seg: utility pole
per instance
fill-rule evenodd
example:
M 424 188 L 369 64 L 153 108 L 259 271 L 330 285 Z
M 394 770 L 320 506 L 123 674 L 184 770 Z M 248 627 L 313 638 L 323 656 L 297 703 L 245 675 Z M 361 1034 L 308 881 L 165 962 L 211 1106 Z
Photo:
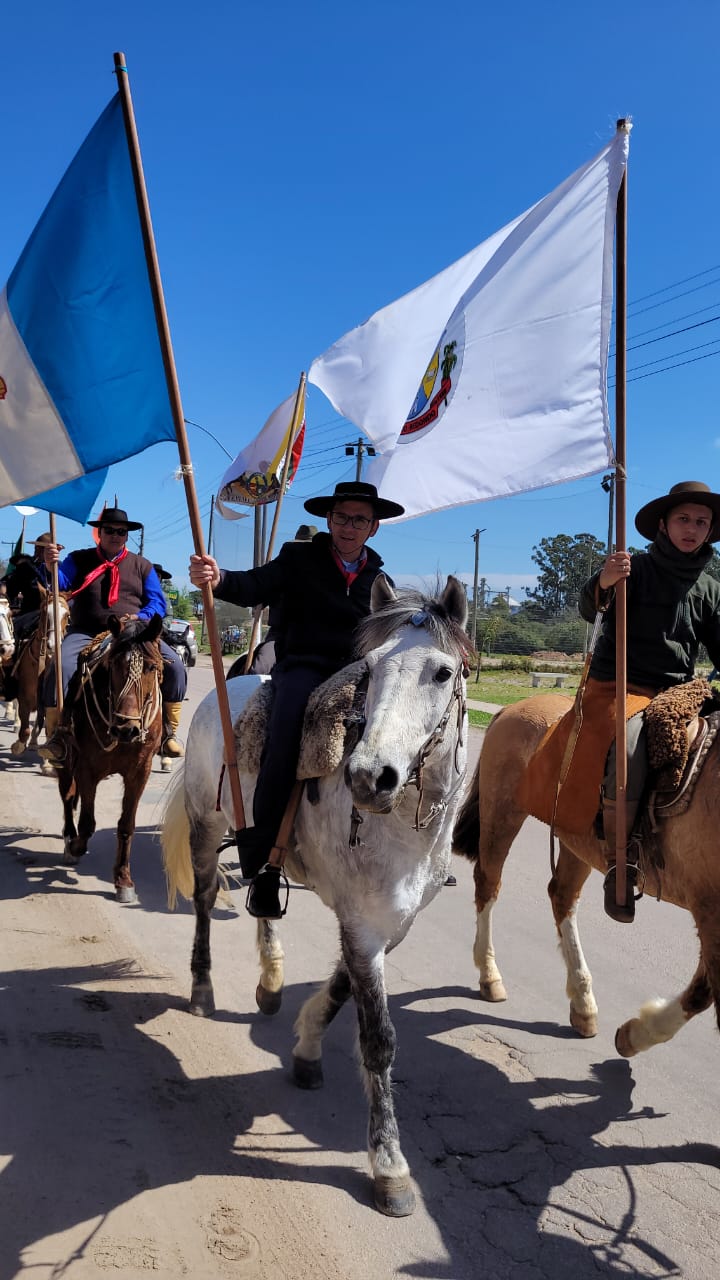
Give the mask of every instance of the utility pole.
M 345 444 L 345 456 L 354 456 L 357 450 L 357 456 L 356 481 L 360 481 L 362 470 L 362 462 L 363 454 L 367 454 L 368 458 L 376 456 L 376 452 L 373 446 L 366 444 L 365 440 L 359 436 L 356 442 Z
M 472 537 L 475 544 L 474 572 L 473 593 L 473 611 L 472 644 L 473 650 L 476 651 L 478 598 L 478 583 L 479 555 L 480 535 L 487 530 L 486 529 L 476 529 Z M 476 684 L 479 679 L 480 659 L 476 659 Z

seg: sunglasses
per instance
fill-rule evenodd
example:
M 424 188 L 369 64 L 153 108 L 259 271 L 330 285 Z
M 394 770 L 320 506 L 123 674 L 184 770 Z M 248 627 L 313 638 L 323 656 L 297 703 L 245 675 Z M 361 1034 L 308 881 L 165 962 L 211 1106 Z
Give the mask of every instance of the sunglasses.
M 109 525 L 103 524 L 101 527 L 101 531 L 112 535 L 124 537 L 128 537 L 128 529 L 121 526 Z

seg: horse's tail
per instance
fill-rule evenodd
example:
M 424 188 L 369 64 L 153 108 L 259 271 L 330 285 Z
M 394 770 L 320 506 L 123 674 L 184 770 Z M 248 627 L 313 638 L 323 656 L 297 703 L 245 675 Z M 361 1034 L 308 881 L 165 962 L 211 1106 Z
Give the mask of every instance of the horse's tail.
M 184 777 L 184 763 L 176 767 L 164 813 L 161 835 L 162 856 L 166 876 L 169 910 L 175 910 L 178 892 L 187 899 L 192 899 L 194 890 L 194 875 L 191 858 L 190 839 L 190 826 L 185 806 Z
M 477 860 L 479 853 L 480 823 L 479 812 L 479 769 L 480 765 L 478 760 L 471 782 L 468 787 L 454 826 L 452 844 L 454 853 L 461 854 L 473 861 Z

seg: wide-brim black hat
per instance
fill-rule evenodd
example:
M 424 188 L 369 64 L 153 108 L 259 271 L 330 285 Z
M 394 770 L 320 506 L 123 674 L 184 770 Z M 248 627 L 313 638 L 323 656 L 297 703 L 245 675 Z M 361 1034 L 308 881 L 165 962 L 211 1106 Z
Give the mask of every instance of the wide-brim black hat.
M 138 530 L 142 528 L 143 524 L 129 520 L 126 511 L 119 508 L 105 508 L 98 520 L 91 520 L 86 522 L 92 527 L 99 528 L 104 524 L 123 525 L 130 531 Z
M 657 534 L 660 521 L 673 509 L 685 503 L 706 506 L 713 511 L 713 525 L 708 541 L 714 542 L 720 539 L 720 494 L 713 493 L 704 482 L 690 481 L 683 481 L 671 487 L 668 493 L 643 506 L 635 517 L 635 528 L 651 542 Z
M 378 519 L 396 517 L 404 514 L 404 507 L 392 501 L 379 497 L 375 485 L 360 481 L 337 483 L 334 493 L 310 499 L 304 503 L 305 510 L 314 515 L 326 516 L 337 503 L 348 501 L 363 501 L 371 504 Z

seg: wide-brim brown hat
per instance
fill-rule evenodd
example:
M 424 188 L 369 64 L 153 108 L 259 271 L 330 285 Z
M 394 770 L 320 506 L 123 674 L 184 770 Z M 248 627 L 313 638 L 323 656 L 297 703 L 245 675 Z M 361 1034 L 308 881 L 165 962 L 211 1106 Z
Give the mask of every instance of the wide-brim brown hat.
M 304 503 L 305 509 L 311 514 L 324 517 L 339 503 L 347 501 L 362 501 L 371 504 L 378 519 L 396 517 L 404 514 L 404 507 L 392 501 L 379 497 L 375 485 L 360 481 L 337 483 L 334 493 L 310 499 Z
M 52 543 L 52 538 L 50 532 L 45 532 L 35 539 L 29 539 L 27 540 L 30 545 L 39 546 L 48 545 Z
M 112 508 L 106 508 L 98 519 L 87 521 L 87 524 L 92 527 L 99 528 L 106 524 L 121 525 L 125 526 L 130 531 L 138 530 L 143 527 L 141 523 L 130 521 L 125 510 L 116 507 Z
M 694 481 L 683 481 L 671 487 L 668 493 L 650 502 L 640 509 L 635 518 L 635 528 L 651 542 L 657 534 L 660 520 L 665 518 L 671 510 L 685 503 L 706 506 L 713 511 L 713 525 L 708 541 L 714 542 L 720 539 L 720 494 L 712 492 L 705 483 Z

